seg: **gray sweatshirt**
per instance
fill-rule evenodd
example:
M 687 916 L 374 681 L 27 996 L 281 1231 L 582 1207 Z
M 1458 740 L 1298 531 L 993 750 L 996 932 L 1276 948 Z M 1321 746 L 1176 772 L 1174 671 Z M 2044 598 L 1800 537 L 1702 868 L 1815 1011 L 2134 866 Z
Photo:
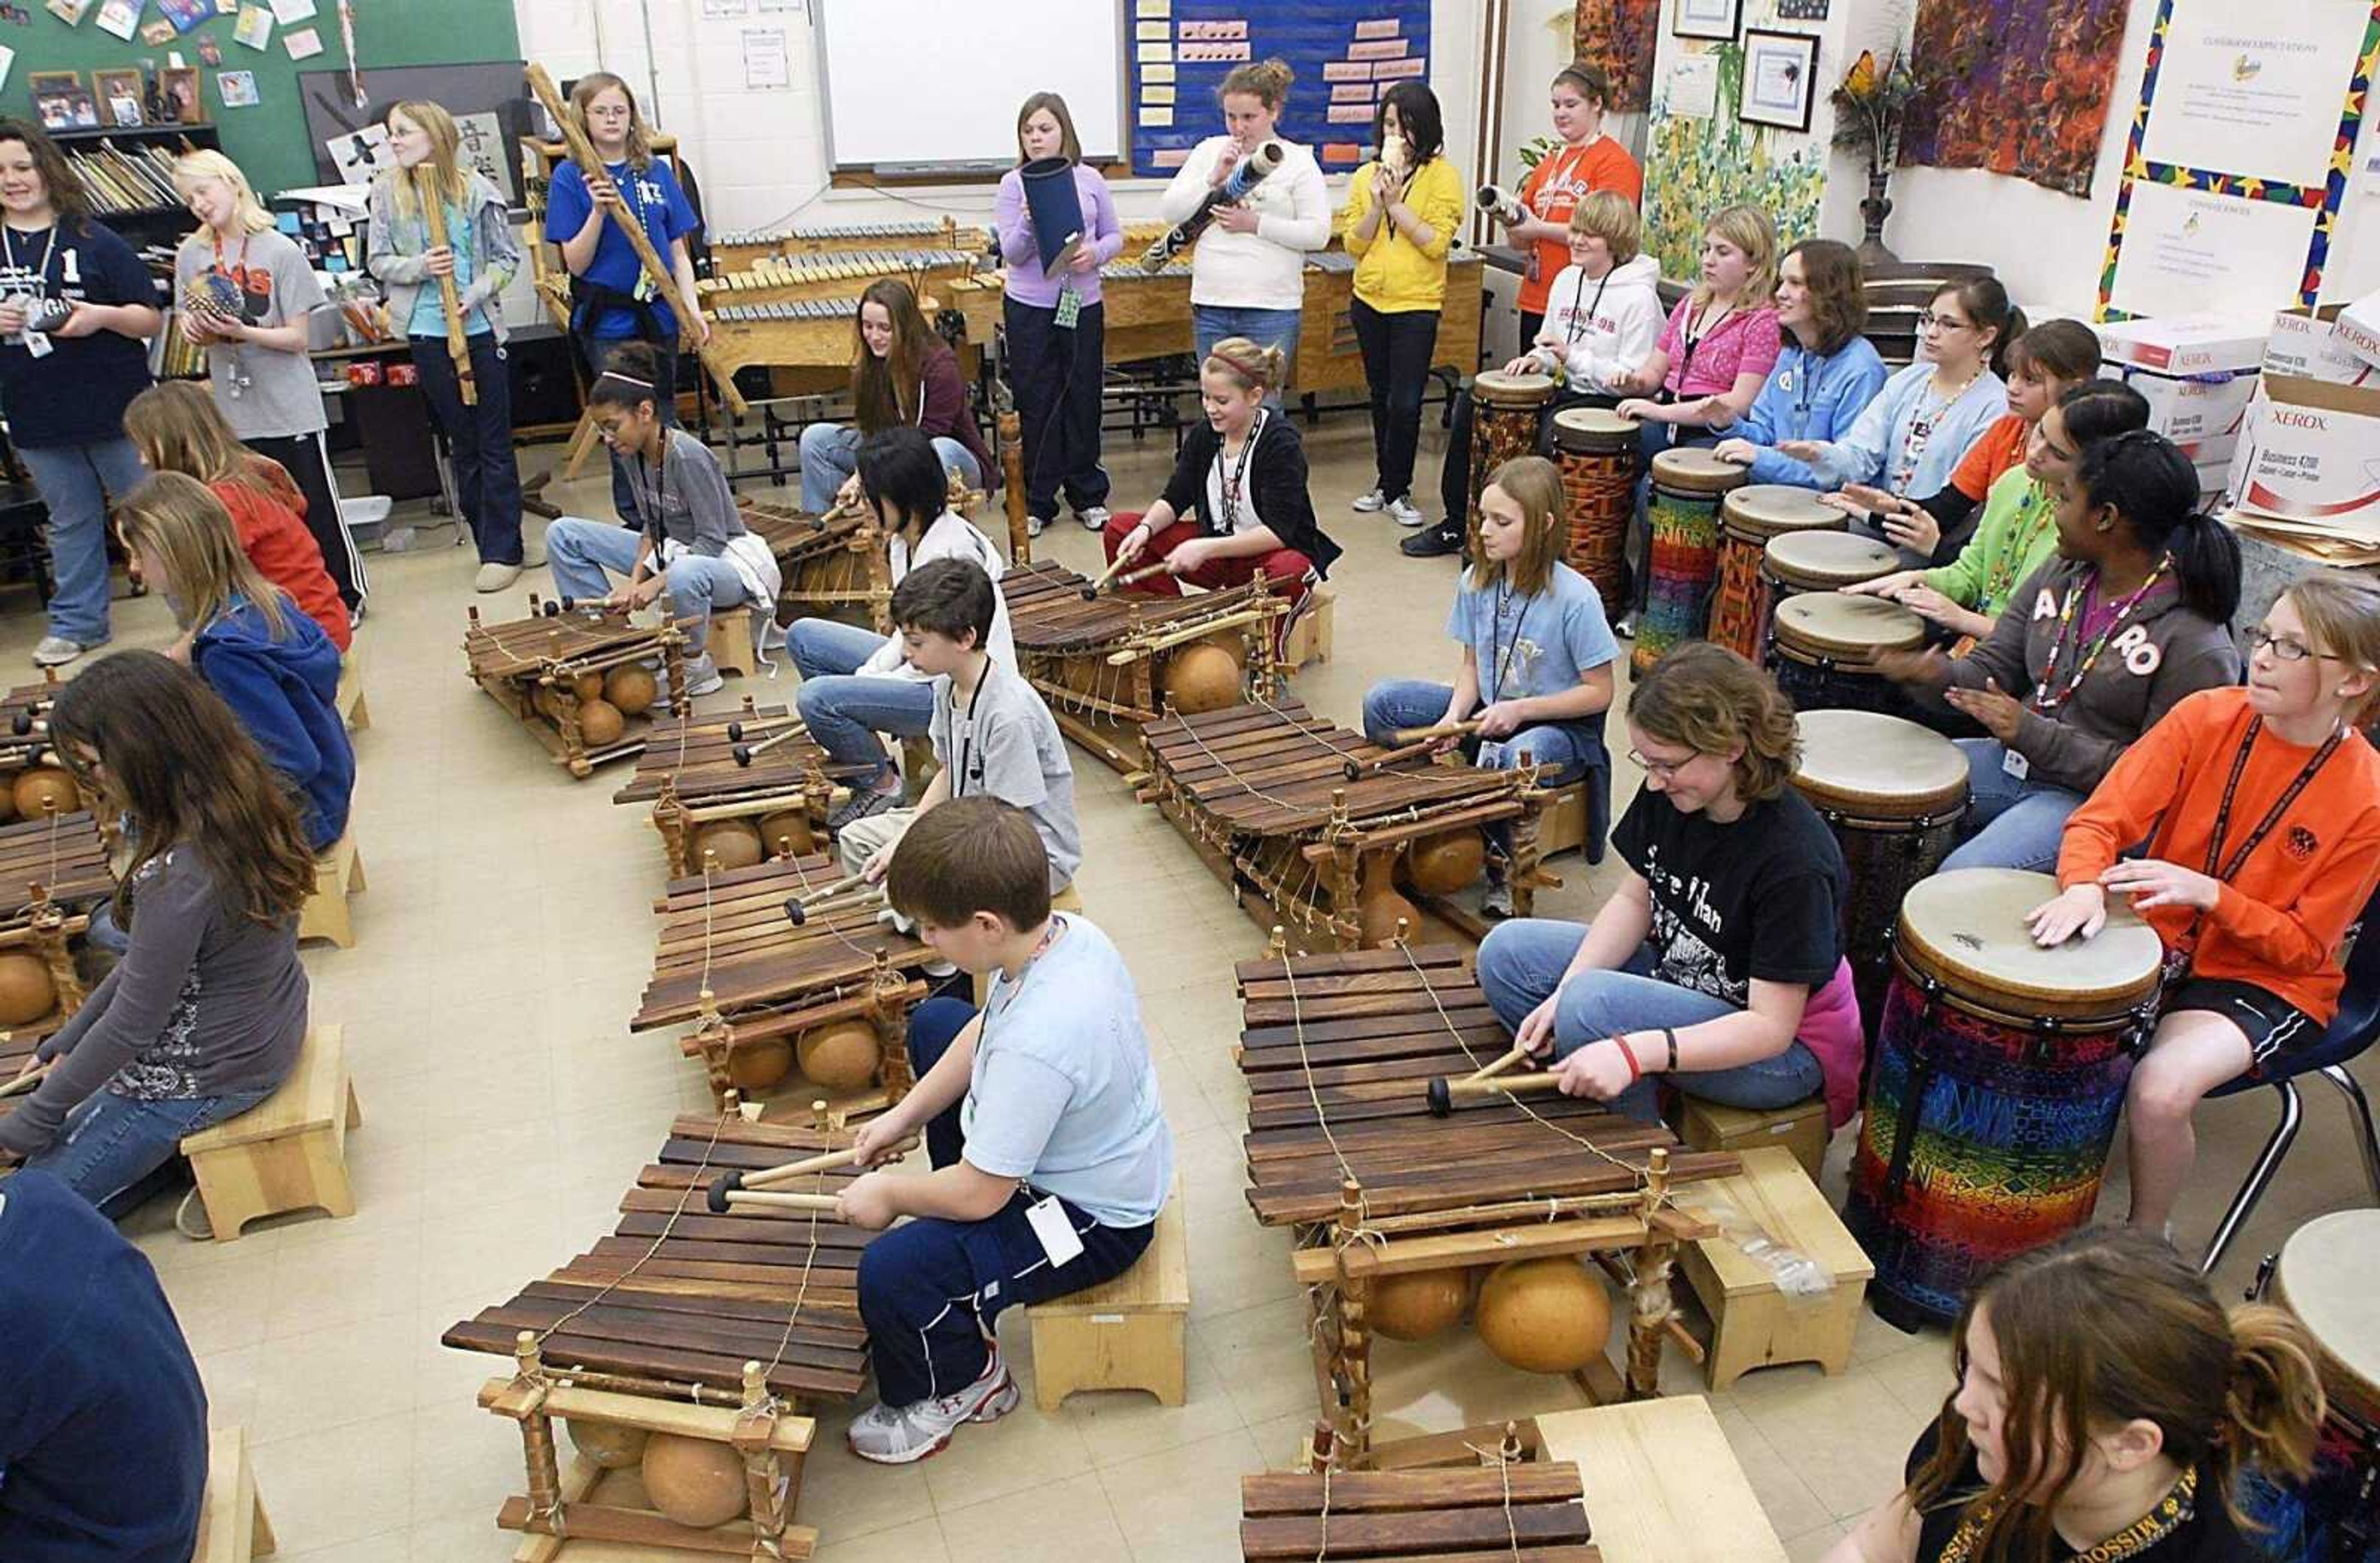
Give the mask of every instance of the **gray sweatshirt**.
M 267 928 L 225 901 L 201 854 L 185 845 L 135 870 L 129 950 L 65 1026 L 39 1046 L 39 1058 L 61 1060 L 37 1088 L 0 1121 L 0 1149 L 27 1157 L 53 1144 L 68 1112 L 100 1090 L 142 1100 L 188 1099 L 277 1086 L 296 1062 L 307 1022 L 309 984 L 297 952 L 297 917 Z
M 747 532 L 719 463 L 699 439 L 680 428 L 668 430 L 665 459 L 657 463 L 636 457 L 624 462 L 629 486 L 641 514 L 648 518 L 646 530 L 657 551 L 663 542 L 674 542 L 689 552 L 710 559 L 723 556 L 730 542 Z

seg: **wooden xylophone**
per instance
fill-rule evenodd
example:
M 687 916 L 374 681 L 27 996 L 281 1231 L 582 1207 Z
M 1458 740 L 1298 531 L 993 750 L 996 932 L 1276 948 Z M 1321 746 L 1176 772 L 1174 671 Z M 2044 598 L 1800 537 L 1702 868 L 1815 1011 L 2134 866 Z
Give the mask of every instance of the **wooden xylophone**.
M 1505 770 L 1435 762 L 1424 753 L 1388 750 L 1312 714 L 1293 696 L 1196 715 L 1171 716 L 1142 728 L 1145 769 L 1135 776 L 1139 796 L 1170 817 L 1259 925 L 1287 924 L 1304 947 L 1336 950 L 1380 945 L 1406 931 L 1419 932 L 1423 907 L 1474 939 L 1484 937 L 1485 924 L 1450 898 L 1480 879 L 1487 864 L 1486 828 L 1501 827 L 1516 915 L 1529 916 L 1541 875 L 1537 823 L 1547 794 L 1536 785 L 1535 768 Z
M 68 807 L 83 806 L 92 800 L 82 798 L 79 786 L 52 753 L 48 739 L 48 711 L 62 684 L 53 670 L 46 670 L 43 682 L 13 688 L 0 698 L 0 819 L 41 818 L 50 803 L 62 803 Z
M 864 285 L 884 276 L 903 279 L 922 295 L 957 277 L 973 274 L 981 253 L 947 248 L 891 249 L 866 248 L 802 255 L 757 256 L 746 268 L 722 272 L 698 284 L 704 309 L 730 303 L 788 302 L 850 296 L 855 281 Z
M 1243 1476 L 1242 1557 L 1247 1562 L 1401 1559 L 1401 1563 L 1486 1563 L 1500 1557 L 1536 1563 L 1599 1563 L 1601 1554 L 1593 1546 L 1580 1470 L 1574 1461 L 1520 1463 L 1516 1448 L 1502 1460 L 1492 1450 L 1473 1469 L 1257 1474 Z
M 680 1049 L 702 1061 L 716 1096 L 766 1094 L 799 1077 L 803 1102 L 824 1097 L 847 1115 L 873 1111 L 900 1100 L 912 1083 L 905 1046 L 907 1011 L 928 994 L 919 971 L 935 958 L 928 945 L 878 919 L 881 892 L 846 885 L 832 856 L 822 853 L 674 881 L 656 908 L 662 918 L 654 973 L 630 1030 L 692 1023 Z M 794 922 L 787 903 L 804 899 L 804 921 Z
M 1501 1094 L 1439 1117 L 1430 1105 L 1430 1084 L 1495 1068 L 1510 1041 L 1476 983 L 1469 950 L 1441 946 L 1287 957 L 1278 929 L 1271 953 L 1235 967 L 1245 1014 L 1239 1062 L 1250 1092 L 1245 1151 L 1251 1207 L 1261 1223 L 1300 1230 L 1293 1271 L 1311 1300 L 1322 1412 L 1345 1465 L 1370 1463 L 1372 1337 L 1418 1339 L 1458 1320 L 1469 1297 L 1469 1270 L 1496 1266 L 1481 1289 L 1476 1326 L 1493 1351 L 1518 1366 L 1571 1373 L 1596 1400 L 1616 1399 L 1624 1389 L 1605 1351 L 1609 1306 L 1574 1259 L 1586 1254 L 1618 1273 L 1630 1306 L 1624 1393 L 1651 1395 L 1671 1313 L 1670 1277 L 1677 1244 L 1709 1233 L 1670 1204 L 1674 1184 L 1734 1172 L 1733 1155 L 1684 1153 L 1665 1127 L 1621 1117 L 1594 1103 L 1556 1094 Z M 1541 1285 L 1590 1306 L 1539 1307 L 1525 1323 L 1505 1309 L 1526 1310 Z M 1553 1320 L 1585 1318 L 1565 1344 Z
M 497 1524 L 528 1534 L 776 1558 L 808 1557 L 816 1545 L 816 1527 L 793 1523 L 817 1403 L 854 1398 L 866 1374 L 866 1336 L 856 1307 L 858 1257 L 873 1236 L 816 1212 L 762 1209 L 711 1216 L 704 1197 L 715 1173 L 764 1168 L 851 1143 L 841 1130 L 747 1121 L 732 1109 L 717 1117 L 684 1116 L 622 1199 L 613 1234 L 513 1298 L 448 1328 L 443 1345 L 513 1359 L 515 1374 L 487 1381 L 478 1403 L 521 1426 L 528 1492 L 506 1500 Z M 648 1508 L 631 1508 L 598 1489 L 613 1470 L 638 1466 Z M 832 1193 L 856 1173 L 847 1169 L 812 1175 L 799 1192 Z M 555 1438 L 554 1419 L 565 1422 L 577 1452 L 566 1472 Z
M 776 395 L 831 394 L 845 390 L 855 342 L 854 320 L 860 306 L 860 291 L 845 287 L 835 295 L 753 303 L 723 303 L 707 312 L 714 333 L 705 361 L 718 361 L 730 374 L 754 366 L 771 369 L 771 391 Z M 974 379 L 981 346 L 992 338 L 982 334 L 957 346 L 963 377 Z M 939 296 L 921 297 L 921 305 L 930 319 L 940 309 Z M 954 280 L 941 288 L 944 293 L 961 285 Z
M 758 707 L 747 695 L 739 712 L 660 721 L 650 729 L 632 780 L 613 796 L 616 804 L 650 803 L 674 879 L 700 874 L 708 855 L 716 872 L 814 853 L 827 837 L 826 820 L 836 794 L 825 753 L 810 741 L 791 710 L 784 706 Z
M 642 627 L 619 610 L 541 600 L 532 591 L 528 619 L 484 625 L 476 605 L 469 608 L 465 647 L 469 678 L 522 722 L 573 776 L 584 779 L 599 763 L 640 753 L 652 708 L 662 693 L 681 713 L 691 708 L 685 696 L 680 634 L 670 624 Z
M 72 1016 L 89 996 L 73 955 L 73 942 L 87 931 L 91 911 L 114 893 L 115 881 L 110 864 L 110 839 L 92 814 L 77 810 L 0 827 L 0 1084 L 12 1078 L 36 1043 Z
M 738 510 L 745 526 L 766 540 L 780 567 L 782 578 L 777 617 L 783 625 L 807 615 L 830 618 L 888 633 L 892 584 L 885 536 L 876 518 L 861 510 L 832 510 L 820 516 L 788 504 L 738 496 Z M 985 496 L 953 476 L 945 501 L 952 510 L 973 520 Z
M 1241 702 L 1251 688 L 1269 697 L 1282 694 L 1281 672 L 1271 653 L 1274 620 L 1288 613 L 1288 601 L 1271 597 L 1262 576 L 1242 587 L 1173 599 L 1127 595 L 1111 587 L 1088 601 L 1081 595 L 1092 581 L 1052 562 L 1038 562 L 1011 569 L 1000 582 L 1021 666 L 1070 738 L 1122 773 L 1138 764 L 1140 731 L 1168 709 L 1199 713 Z
M 846 224 L 797 224 L 774 228 L 727 231 L 713 236 L 710 245 L 715 265 L 722 270 L 743 269 L 776 257 L 829 255 L 849 251 L 938 248 L 980 253 L 990 242 L 985 229 L 961 226 L 951 217 Z

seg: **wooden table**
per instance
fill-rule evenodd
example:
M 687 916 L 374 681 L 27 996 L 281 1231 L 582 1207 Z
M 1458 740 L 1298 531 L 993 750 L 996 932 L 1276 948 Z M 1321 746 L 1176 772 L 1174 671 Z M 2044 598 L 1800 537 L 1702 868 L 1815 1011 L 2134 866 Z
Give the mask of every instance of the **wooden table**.
M 1584 1502 L 1603 1563 L 1785 1563 L 1786 1554 L 1704 1397 L 1674 1396 L 1537 1416 L 1536 1420 L 1545 1461 L 1574 1461 L 1583 1478 Z

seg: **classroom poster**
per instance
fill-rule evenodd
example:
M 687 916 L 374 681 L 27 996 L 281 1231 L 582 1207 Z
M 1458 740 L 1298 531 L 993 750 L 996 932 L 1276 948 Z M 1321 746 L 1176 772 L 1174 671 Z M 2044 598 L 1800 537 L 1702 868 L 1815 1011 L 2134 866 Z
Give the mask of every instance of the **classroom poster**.
M 2318 213 L 2303 206 L 2265 202 L 2168 185 L 2143 184 L 2134 189 L 2109 303 L 2128 314 L 2150 317 L 2198 313 L 2257 315 L 2293 300 Z
M 2226 0 L 2187 0 L 2175 6 L 2159 65 L 2157 88 L 2141 148 L 2146 161 L 2295 185 L 2320 185 L 2330 162 L 2345 97 L 2371 9 L 2362 0 L 2259 0 L 2251 17 Z

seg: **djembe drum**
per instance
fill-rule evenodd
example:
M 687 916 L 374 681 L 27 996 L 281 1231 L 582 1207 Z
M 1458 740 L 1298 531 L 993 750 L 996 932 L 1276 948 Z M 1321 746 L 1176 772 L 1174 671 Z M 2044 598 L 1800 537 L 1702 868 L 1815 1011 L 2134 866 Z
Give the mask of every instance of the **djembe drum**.
M 1925 642 L 1925 622 L 1911 610 L 1882 599 L 1830 592 L 1802 592 L 1777 605 L 1771 624 L 1771 666 L 1779 688 L 1800 711 L 1838 709 L 1888 713 L 1894 699 L 1892 686 L 1875 665 L 1883 651 L 1915 649 Z
M 2039 1246 L 2088 1221 L 2095 1203 L 2138 1041 L 2154 1017 L 2163 950 L 2157 934 L 2124 905 L 2110 905 L 2107 926 L 2092 940 L 2040 949 L 2022 918 L 2058 891 L 2049 875 L 1985 867 L 1938 874 L 1917 884 L 1903 900 L 1892 951 L 1893 970 L 1871 1072 L 1845 1221 L 1876 1266 L 1869 1299 L 1881 1316 L 1903 1327 L 1953 1319 L 1972 1287 L 2001 1261 Z
M 1847 871 L 1848 890 L 1842 908 L 1843 948 L 1852 968 L 1862 1014 L 1872 1033 L 1890 973 L 1889 944 L 1905 892 L 1935 871 L 1951 848 L 1969 795 L 1969 768 L 1962 752 L 1949 739 L 1908 720 L 1864 711 L 1825 709 L 1802 712 L 1796 719 L 1802 745 L 1793 784 L 1823 816 L 1839 844 Z
M 1840 512 L 1822 503 L 1810 491 L 1789 485 L 1755 483 L 1727 493 L 1721 506 L 1722 532 L 1715 594 L 1709 616 L 1708 638 L 1757 664 L 1763 658 L 1770 609 L 1769 592 L 1761 568 L 1767 545 L 1773 539 L 1798 532 L 1842 528 L 1846 520 Z
M 1517 374 L 1483 370 L 1475 377 L 1472 387 L 1474 412 L 1467 519 L 1470 535 L 1477 534 L 1479 495 L 1495 471 L 1506 461 L 1532 454 L 1536 450 L 1540 418 L 1554 391 L 1551 376 L 1533 372 Z
M 2267 1256 L 2257 1278 L 2263 1299 L 2295 1315 L 2315 1345 L 2315 1363 L 2326 1400 L 2326 1414 L 2310 1475 L 2303 1483 L 2244 1472 L 2240 1507 L 2259 1529 L 2258 1543 L 2267 1557 L 2369 1563 L 2380 1557 L 2380 1313 L 2372 1302 L 2380 1287 L 2380 1209 L 2341 1210 L 2316 1218 L 2293 1232 L 2277 1254 Z
M 1706 447 L 1682 447 L 1662 451 L 1653 457 L 1648 515 L 1650 525 L 1646 598 L 1638 624 L 1632 659 L 1633 673 L 1642 677 L 1675 643 L 1704 637 L 1718 563 L 1720 505 L 1727 493 L 1744 485 L 1745 468 L 1718 459 Z
M 1572 407 L 1554 415 L 1552 433 L 1569 517 L 1565 562 L 1594 585 L 1609 613 L 1619 611 L 1628 599 L 1629 576 L 1625 555 L 1627 535 L 1633 516 L 1639 424 L 1603 407 Z
M 1770 539 L 1763 553 L 1759 570 L 1772 624 L 1776 608 L 1791 596 L 1803 592 L 1840 591 L 1898 569 L 1898 558 L 1889 545 L 1843 530 L 1807 529 L 1784 533 Z M 1755 660 L 1766 660 L 1766 648 Z

